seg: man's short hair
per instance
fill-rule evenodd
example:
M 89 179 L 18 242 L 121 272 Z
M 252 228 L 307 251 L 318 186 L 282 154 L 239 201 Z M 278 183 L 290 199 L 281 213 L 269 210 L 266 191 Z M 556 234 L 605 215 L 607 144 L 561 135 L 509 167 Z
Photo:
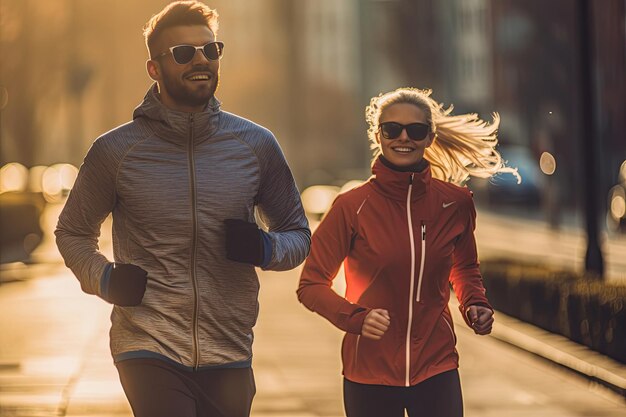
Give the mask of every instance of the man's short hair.
M 146 44 L 150 57 L 153 57 L 154 48 L 160 35 L 165 29 L 178 26 L 205 25 L 217 36 L 218 26 L 218 15 L 217 11 L 198 1 L 176 1 L 169 4 L 157 14 L 152 16 L 150 20 L 144 25 L 143 31 Z

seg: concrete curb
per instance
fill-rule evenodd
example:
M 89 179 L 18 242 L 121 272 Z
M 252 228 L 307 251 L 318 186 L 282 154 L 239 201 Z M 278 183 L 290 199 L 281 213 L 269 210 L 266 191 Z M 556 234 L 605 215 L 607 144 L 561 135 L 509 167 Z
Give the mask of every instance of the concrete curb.
M 624 398 L 626 403 L 626 365 L 572 341 L 566 337 L 549 332 L 531 324 L 524 322 L 500 312 L 496 310 L 494 327 L 490 336 L 496 339 L 530 353 L 584 377 L 608 388 Z M 458 303 L 455 298 L 451 296 L 451 309 L 456 323 L 463 325 L 464 321 L 458 309 Z
M 551 333 L 498 312 L 497 319 L 502 325 L 497 327 L 491 336 L 502 341 L 545 359 L 585 377 L 610 389 L 626 399 L 626 366 L 608 357 L 570 340 L 563 336 Z

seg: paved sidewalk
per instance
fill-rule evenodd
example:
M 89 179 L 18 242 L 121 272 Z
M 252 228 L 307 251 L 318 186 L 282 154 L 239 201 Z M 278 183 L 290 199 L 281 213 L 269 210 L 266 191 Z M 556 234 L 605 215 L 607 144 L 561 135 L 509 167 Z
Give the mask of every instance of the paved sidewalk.
M 260 318 L 256 327 L 255 354 L 253 362 L 257 384 L 257 394 L 253 407 L 253 417 L 287 416 L 292 417 L 305 417 L 320 416 L 334 417 L 343 415 L 341 399 L 341 383 L 339 351 L 342 333 L 300 305 L 295 296 L 297 274 L 293 272 L 279 273 L 263 272 L 260 277 L 262 289 Z M 555 338 L 541 330 L 498 313 L 493 335 L 485 338 L 476 336 L 465 328 L 456 309 L 452 307 L 458 336 L 467 416 L 507 415 L 535 415 L 574 416 L 579 414 L 537 414 L 548 400 L 532 400 L 538 394 L 528 394 L 531 388 L 515 389 L 519 376 L 507 375 L 509 369 L 490 369 L 498 365 L 472 350 L 495 351 L 494 343 L 502 351 L 511 350 L 497 340 L 526 349 L 543 356 L 553 355 L 556 362 L 571 360 L 586 369 L 595 369 L 597 376 L 605 378 L 610 374 L 615 383 L 623 384 L 626 380 L 626 368 L 562 338 Z M 97 314 L 98 332 L 88 349 L 79 373 L 66 392 L 66 416 L 131 416 L 130 410 L 126 402 L 108 351 L 108 312 L 98 309 Z M 571 378 L 571 391 L 582 390 L 577 396 L 580 409 L 587 409 L 592 413 L 579 415 L 617 416 L 626 414 L 626 400 L 577 376 L 564 374 L 560 378 Z M 529 362 L 523 369 L 541 366 L 516 349 L 505 354 L 516 358 L 516 363 Z M 510 379 L 509 385 L 488 381 L 497 373 L 504 374 L 497 378 Z M 504 398 L 497 398 L 493 390 L 500 391 Z M 538 388 L 547 395 L 549 387 Z M 554 402 L 559 403 L 559 399 L 551 398 Z
M 20 316 L 20 325 L 37 324 L 36 340 L 29 342 L 37 349 L 24 353 L 29 359 L 20 364 L 4 355 L 3 342 L 0 335 L 0 417 L 36 416 L 97 416 L 101 417 L 132 416 L 131 411 L 122 391 L 108 348 L 109 306 L 96 297 L 82 293 L 76 279 L 60 263 L 49 239 L 37 256 L 45 264 L 29 267 L 29 274 L 40 278 L 17 285 L 3 287 L 0 300 L 0 328 L 4 335 L 22 334 L 10 327 L 12 311 L 28 311 L 27 316 Z M 537 416 L 564 417 L 593 416 L 614 417 L 626 415 L 626 399 L 595 383 L 594 379 L 626 389 L 626 367 L 563 338 L 498 313 L 492 336 L 478 337 L 466 328 L 454 307 L 456 328 L 467 417 L 510 417 Z M 299 304 L 295 295 L 299 270 L 281 273 L 261 272 L 260 317 L 256 327 L 253 365 L 257 382 L 257 394 L 253 407 L 253 417 L 287 416 L 291 417 L 342 416 L 340 361 L 339 354 L 342 334 L 331 325 Z M 558 241 L 556 263 L 565 265 L 580 245 L 580 237 L 561 234 L 557 237 L 545 235 L 540 225 L 513 225 L 509 219 L 479 213 L 479 244 L 489 237 L 505 236 L 509 246 L 529 247 L 529 258 Z M 482 258 L 508 251 L 500 239 L 492 239 L 480 247 Z M 524 231 L 511 240 L 505 232 L 513 228 Z M 110 246 L 110 237 L 104 233 L 102 247 Z M 53 328 L 42 331 L 48 321 Z M 566 372 L 563 368 L 574 369 L 576 373 Z M 22 340 L 11 341 L 21 347 Z M 620 250 L 621 241 L 612 249 Z

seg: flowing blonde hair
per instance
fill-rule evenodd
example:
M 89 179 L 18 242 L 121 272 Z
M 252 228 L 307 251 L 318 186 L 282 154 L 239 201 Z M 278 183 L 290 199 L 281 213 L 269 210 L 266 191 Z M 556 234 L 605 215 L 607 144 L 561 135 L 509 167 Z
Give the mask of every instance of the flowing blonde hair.
M 515 168 L 506 167 L 499 153 L 495 148 L 497 144 L 497 131 L 500 120 L 498 113 L 493 113 L 493 121 L 490 125 L 475 114 L 452 115 L 453 105 L 446 109 L 430 97 L 432 91 L 413 88 L 400 88 L 372 98 L 365 111 L 366 120 L 369 126 L 368 134 L 374 154 L 372 164 L 381 153 L 381 149 L 376 137 L 379 127 L 379 120 L 382 112 L 392 104 L 403 103 L 413 104 L 425 112 L 426 120 L 435 136 L 432 145 L 425 150 L 425 158 L 430 162 L 433 177 L 460 185 L 465 183 L 471 176 L 485 178 L 489 178 L 498 173 L 511 173 L 521 183 L 521 177 Z

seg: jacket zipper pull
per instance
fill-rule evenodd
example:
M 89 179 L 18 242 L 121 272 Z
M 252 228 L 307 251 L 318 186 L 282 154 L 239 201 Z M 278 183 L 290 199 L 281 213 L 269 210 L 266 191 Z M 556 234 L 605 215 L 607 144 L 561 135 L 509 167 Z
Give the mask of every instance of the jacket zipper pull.
M 410 177 L 409 178 L 409 185 L 412 185 L 414 177 L 414 173 L 411 173 Z
M 415 301 L 418 303 L 420 302 L 421 294 L 421 289 L 424 271 L 425 259 L 426 243 L 425 239 L 426 233 L 426 226 L 423 220 L 421 220 L 421 256 L 419 276 L 417 291 L 417 293 Z

